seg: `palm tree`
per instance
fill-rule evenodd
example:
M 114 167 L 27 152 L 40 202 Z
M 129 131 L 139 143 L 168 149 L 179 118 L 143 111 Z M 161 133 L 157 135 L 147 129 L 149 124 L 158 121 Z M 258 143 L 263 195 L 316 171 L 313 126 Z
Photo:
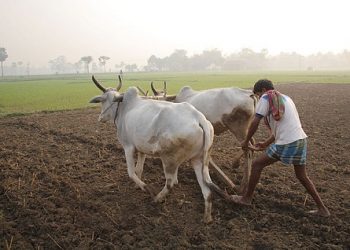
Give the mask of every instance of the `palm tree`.
M 89 75 L 89 65 L 92 61 L 94 59 L 90 56 L 85 56 L 81 58 L 81 61 L 85 63 L 87 72 Z
M 3 63 L 8 57 L 8 55 L 5 48 L 0 48 L 0 54 L 1 70 L 1 74 L 3 78 Z
M 101 64 L 104 68 L 104 72 L 106 72 L 105 64 L 106 66 L 106 61 L 110 59 L 110 57 L 104 56 L 100 56 L 98 59 L 100 63 L 100 66 Z

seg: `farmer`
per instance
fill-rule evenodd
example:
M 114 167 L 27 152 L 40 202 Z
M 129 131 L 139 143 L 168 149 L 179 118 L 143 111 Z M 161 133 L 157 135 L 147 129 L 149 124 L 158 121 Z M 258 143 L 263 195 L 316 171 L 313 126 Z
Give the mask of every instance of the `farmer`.
M 265 79 L 261 79 L 255 83 L 253 92 L 260 97 L 259 101 L 256 108 L 256 113 L 255 117 L 251 123 L 245 140 L 241 143 L 242 149 L 264 150 L 266 148 L 268 149 L 253 161 L 251 174 L 247 188 L 242 196 L 234 195 L 231 196 L 233 202 L 244 205 L 251 205 L 254 190 L 260 178 L 263 168 L 280 160 L 284 164 L 292 164 L 297 178 L 306 189 L 317 204 L 318 209 L 309 211 L 309 213 L 315 214 L 327 217 L 330 213 L 323 203 L 313 183 L 307 175 L 306 170 L 307 136 L 302 128 L 298 113 L 294 103 L 291 98 L 275 90 L 272 81 Z M 259 126 L 261 119 L 264 119 L 266 124 L 270 129 L 271 134 L 269 138 L 254 145 L 249 145 L 249 142 Z

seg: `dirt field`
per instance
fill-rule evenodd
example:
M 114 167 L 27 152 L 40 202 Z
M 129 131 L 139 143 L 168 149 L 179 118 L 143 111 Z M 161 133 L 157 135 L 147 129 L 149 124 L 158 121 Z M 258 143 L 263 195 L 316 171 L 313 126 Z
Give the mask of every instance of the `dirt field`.
M 280 91 L 291 96 L 297 105 L 305 131 L 309 137 L 308 172 L 332 214 L 330 218 L 322 218 L 307 214 L 306 210 L 315 209 L 315 204 L 295 178 L 292 167 L 275 164 L 264 171 L 251 208 L 238 207 L 214 195 L 213 208 L 214 223 L 207 225 L 203 223 L 204 202 L 193 169 L 187 164 L 180 167 L 178 182 L 163 204 L 154 204 L 148 194 L 139 190 L 127 175 L 124 153 L 116 138 L 114 125 L 97 123 L 100 108 L 64 112 L 44 113 L 22 116 L 0 118 L 0 249 L 183 249 L 244 249 L 349 249 L 350 243 L 350 85 L 278 85 Z M 242 170 L 234 164 L 238 144 L 229 133 L 225 133 L 215 139 L 213 158 L 237 185 L 242 177 Z M 163 170 L 158 159 L 146 159 L 144 174 L 145 181 L 160 190 L 164 184 Z M 223 189 L 224 185 L 213 172 L 212 177 Z M 263 124 L 257 138 L 264 136 L 265 128 Z

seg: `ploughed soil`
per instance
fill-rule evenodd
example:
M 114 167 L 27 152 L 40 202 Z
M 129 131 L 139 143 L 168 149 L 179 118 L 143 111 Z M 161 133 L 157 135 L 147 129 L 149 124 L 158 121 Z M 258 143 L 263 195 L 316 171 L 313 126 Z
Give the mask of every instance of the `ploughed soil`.
M 332 215 L 327 219 L 306 213 L 316 207 L 312 199 L 294 176 L 293 167 L 277 163 L 264 169 L 251 207 L 240 207 L 214 195 L 213 206 L 214 222 L 208 225 L 203 223 L 204 201 L 193 170 L 188 163 L 181 165 L 178 175 L 179 183 L 161 204 L 154 203 L 149 194 L 137 188 L 127 174 L 124 152 L 116 137 L 116 130 L 113 124 L 97 123 L 100 107 L 64 112 L 42 113 L 12 117 L 0 118 L 0 249 L 189 249 L 245 249 L 349 249 L 350 243 L 350 85 L 312 84 L 286 84 L 277 86 L 280 91 L 292 97 L 297 105 L 304 129 L 308 136 L 308 173 Z M 212 155 L 215 161 L 236 184 L 240 183 L 242 171 L 235 160 L 239 154 L 238 143 L 230 133 L 225 133 L 215 138 Z M 160 191 L 165 181 L 160 159 L 146 158 L 143 179 L 154 188 Z M 227 187 L 211 169 L 212 179 L 222 188 Z M 261 124 L 256 139 L 266 136 L 265 126 Z M 227 193 L 235 193 L 227 188 Z

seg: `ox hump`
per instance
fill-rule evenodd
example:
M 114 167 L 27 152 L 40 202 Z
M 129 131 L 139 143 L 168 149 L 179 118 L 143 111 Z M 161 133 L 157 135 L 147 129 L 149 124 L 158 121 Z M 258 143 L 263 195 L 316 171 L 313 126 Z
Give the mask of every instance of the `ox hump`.
M 195 92 L 190 86 L 185 86 L 181 88 L 177 96 L 177 100 L 182 101 L 186 101 L 187 99 L 188 98 L 192 96 Z
M 138 97 L 138 91 L 136 87 L 129 87 L 127 91 L 124 94 L 124 99 L 122 100 L 127 101 L 132 100 Z
M 181 88 L 179 92 L 181 94 L 189 93 L 193 92 L 193 89 L 189 86 L 185 86 Z

